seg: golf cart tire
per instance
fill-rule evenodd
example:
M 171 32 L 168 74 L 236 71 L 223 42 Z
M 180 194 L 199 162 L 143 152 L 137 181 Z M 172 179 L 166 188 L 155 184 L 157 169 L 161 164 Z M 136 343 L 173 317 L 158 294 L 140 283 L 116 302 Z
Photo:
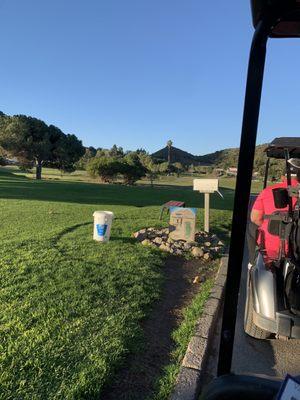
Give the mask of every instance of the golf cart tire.
M 260 328 L 254 324 L 253 317 L 253 294 L 251 288 L 248 288 L 245 310 L 244 329 L 246 334 L 254 338 L 259 339 L 268 339 L 271 337 L 271 333 L 267 331 Z

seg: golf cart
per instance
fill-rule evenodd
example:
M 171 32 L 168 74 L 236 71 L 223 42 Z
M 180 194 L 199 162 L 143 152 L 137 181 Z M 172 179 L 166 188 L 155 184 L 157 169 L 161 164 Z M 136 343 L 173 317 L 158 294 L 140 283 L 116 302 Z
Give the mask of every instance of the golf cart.
M 255 338 L 266 339 L 274 336 L 278 338 L 300 338 L 300 231 L 298 234 L 298 227 L 300 228 L 299 210 L 300 200 L 300 185 L 291 186 L 291 174 L 300 167 L 300 138 L 286 138 L 282 137 L 275 140 L 266 148 L 267 160 L 264 183 L 265 188 L 267 184 L 269 167 L 272 158 L 285 160 L 286 170 L 286 187 L 274 188 L 272 191 L 275 211 L 270 215 L 266 215 L 268 231 L 271 235 L 279 237 L 280 245 L 277 258 L 270 263 L 266 264 L 264 258 L 264 249 L 257 247 L 254 256 L 250 258 L 248 269 L 247 292 L 245 310 L 244 328 L 246 333 Z M 255 226 L 250 220 L 249 225 L 250 230 Z M 250 235 L 250 239 L 255 241 L 255 237 Z M 288 242 L 288 255 L 286 250 Z
M 231 374 L 231 368 L 241 274 L 243 262 L 245 238 L 248 216 L 248 208 L 250 193 L 261 97 L 266 51 L 266 45 L 269 38 L 281 38 L 300 37 L 300 0 L 251 0 L 252 17 L 255 30 L 250 53 L 246 89 L 237 176 L 234 204 L 227 276 L 219 351 L 217 378 L 201 393 L 201 400 L 238 400 L 242 399 L 247 400 L 267 400 L 283 398 L 278 394 L 281 383 L 271 378 L 254 376 L 238 375 Z M 267 314 L 274 317 L 273 327 L 264 325 L 265 329 L 287 337 L 299 336 L 299 328 L 295 329 L 296 317 L 287 303 L 277 304 L 277 285 L 280 284 L 280 279 L 274 279 L 273 272 L 267 272 L 267 280 L 273 289 L 273 314 Z M 289 192 L 287 197 L 289 218 L 293 218 L 289 205 L 294 195 L 298 196 L 297 193 Z M 249 296 L 248 305 L 249 315 L 248 322 L 259 323 L 250 313 L 251 298 Z M 259 262 L 258 257 L 254 269 L 263 273 L 263 265 L 256 267 Z M 287 267 L 283 272 L 278 268 L 285 282 Z M 285 154 L 283 159 L 293 158 L 292 154 Z M 255 282 L 252 286 L 252 272 L 251 275 L 251 287 L 259 288 Z M 253 283 L 259 272 L 253 272 Z M 253 298 L 253 304 L 257 307 L 257 298 Z M 299 139 L 293 139 L 297 141 L 297 148 L 299 148 Z M 284 153 L 285 146 L 280 146 Z M 257 315 L 261 311 L 256 308 Z M 284 237 L 288 236 L 287 230 Z M 262 329 L 257 324 L 257 329 Z M 292 150 L 288 145 L 288 151 Z M 283 311 L 287 309 L 287 314 Z M 284 235 L 283 231 L 280 235 Z

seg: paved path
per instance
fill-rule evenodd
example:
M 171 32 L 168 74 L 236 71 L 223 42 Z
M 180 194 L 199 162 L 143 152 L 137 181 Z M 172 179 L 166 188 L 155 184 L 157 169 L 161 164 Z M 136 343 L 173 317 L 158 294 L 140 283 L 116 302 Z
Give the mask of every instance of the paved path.
M 243 322 L 245 298 L 245 294 L 247 271 L 247 251 L 245 251 L 239 298 L 237 323 L 235 336 L 233 362 L 232 367 L 232 371 L 236 373 L 251 373 L 268 375 L 273 376 L 283 376 L 287 373 L 294 375 L 300 375 L 300 340 L 281 341 L 279 340 L 259 340 L 251 338 L 244 333 L 243 326 Z

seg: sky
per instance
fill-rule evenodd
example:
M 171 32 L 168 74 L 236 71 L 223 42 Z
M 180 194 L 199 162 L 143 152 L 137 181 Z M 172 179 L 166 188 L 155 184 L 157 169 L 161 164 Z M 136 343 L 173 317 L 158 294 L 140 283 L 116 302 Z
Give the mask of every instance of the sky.
M 165 146 L 166 141 L 171 139 L 174 146 L 198 155 L 239 145 L 249 48 L 253 32 L 249 0 L 216 1 L 186 0 L 51 0 L 0 0 L 0 34 L 1 40 L 0 85 L 0 109 L 7 114 L 25 114 L 39 118 L 79 137 L 85 146 L 108 148 L 115 144 L 129 150 L 140 148 L 153 152 Z M 299 99 L 300 41 L 296 39 L 276 40 L 269 40 L 257 143 L 265 143 L 277 136 L 299 136 L 300 103 Z

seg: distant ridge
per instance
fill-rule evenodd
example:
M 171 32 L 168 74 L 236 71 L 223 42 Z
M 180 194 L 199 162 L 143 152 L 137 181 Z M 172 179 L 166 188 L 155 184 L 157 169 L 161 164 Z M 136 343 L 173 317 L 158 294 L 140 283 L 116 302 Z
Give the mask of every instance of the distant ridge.
M 172 146 L 171 151 L 171 163 L 178 162 L 184 165 L 195 165 L 212 166 L 221 168 L 236 167 L 238 162 L 239 148 L 230 148 L 199 156 L 192 155 L 192 154 Z M 256 146 L 256 163 L 260 164 L 264 164 L 266 157 L 264 153 L 264 149 L 266 148 L 267 144 L 264 144 Z M 167 146 L 152 154 L 153 159 L 168 161 L 168 150 Z
M 179 162 L 184 165 L 198 164 L 198 165 L 202 163 L 198 159 L 199 157 L 192 155 L 192 154 L 172 146 L 171 151 L 171 161 L 172 163 Z M 158 160 L 168 161 L 168 148 L 167 146 L 163 148 L 152 154 L 152 157 Z

